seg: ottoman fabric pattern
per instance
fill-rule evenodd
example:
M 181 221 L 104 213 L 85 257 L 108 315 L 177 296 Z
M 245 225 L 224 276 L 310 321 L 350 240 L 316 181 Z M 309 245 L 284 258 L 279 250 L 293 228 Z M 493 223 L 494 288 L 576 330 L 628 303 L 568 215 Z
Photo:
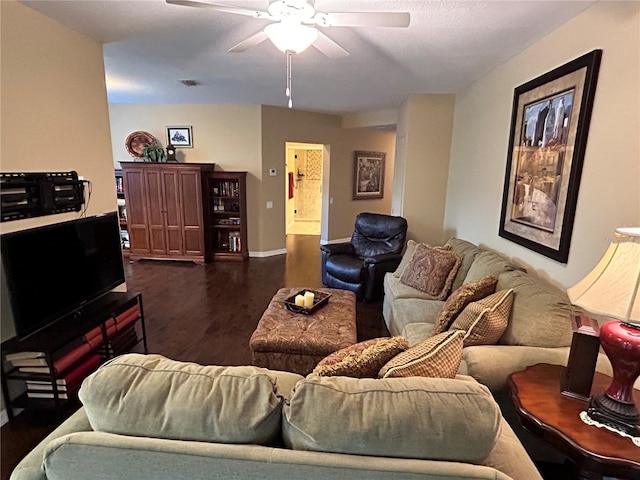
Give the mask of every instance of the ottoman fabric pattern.
M 283 288 L 278 291 L 271 301 L 251 337 L 250 344 L 254 365 L 272 369 L 289 371 L 305 375 L 311 372 L 318 362 L 330 354 L 357 342 L 355 302 L 355 294 L 350 291 L 331 289 L 314 289 L 332 294 L 328 304 L 310 315 L 296 314 L 286 309 L 283 301 L 302 289 L 298 288 Z

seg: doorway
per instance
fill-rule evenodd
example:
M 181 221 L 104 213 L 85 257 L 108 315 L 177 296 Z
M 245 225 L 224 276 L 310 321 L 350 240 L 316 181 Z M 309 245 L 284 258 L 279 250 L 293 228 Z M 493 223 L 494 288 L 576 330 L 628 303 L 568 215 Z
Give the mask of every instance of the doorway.
M 320 236 L 322 223 L 323 171 L 323 144 L 313 144 L 286 142 L 286 163 L 287 179 L 285 186 L 286 217 L 285 222 L 287 235 L 313 235 Z

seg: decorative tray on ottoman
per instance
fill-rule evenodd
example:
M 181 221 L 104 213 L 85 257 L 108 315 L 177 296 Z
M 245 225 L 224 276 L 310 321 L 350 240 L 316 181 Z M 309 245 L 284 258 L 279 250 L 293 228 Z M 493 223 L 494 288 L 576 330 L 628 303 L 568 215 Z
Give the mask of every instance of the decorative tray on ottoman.
M 291 312 L 308 315 L 311 314 L 328 303 L 331 296 L 331 294 L 310 289 L 304 289 L 297 292 L 284 300 L 285 307 Z M 310 292 L 314 294 L 314 298 L 313 305 L 310 307 L 300 306 L 295 304 L 295 299 L 298 294 L 304 296 L 305 292 Z

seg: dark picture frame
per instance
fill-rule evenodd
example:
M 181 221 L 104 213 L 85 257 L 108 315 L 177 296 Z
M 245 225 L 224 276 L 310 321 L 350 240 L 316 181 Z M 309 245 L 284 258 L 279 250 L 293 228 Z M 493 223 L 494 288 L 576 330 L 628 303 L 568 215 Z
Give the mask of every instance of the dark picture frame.
M 384 185 L 385 163 L 386 154 L 382 152 L 354 151 L 354 167 L 353 200 L 379 199 L 383 198 L 384 192 Z
M 192 126 L 166 126 L 167 138 L 167 144 L 173 145 L 176 148 L 193 148 Z
M 583 163 L 601 59 L 602 50 L 594 50 L 530 81 L 514 89 L 511 125 L 499 231 L 500 236 L 562 263 L 567 263 Z

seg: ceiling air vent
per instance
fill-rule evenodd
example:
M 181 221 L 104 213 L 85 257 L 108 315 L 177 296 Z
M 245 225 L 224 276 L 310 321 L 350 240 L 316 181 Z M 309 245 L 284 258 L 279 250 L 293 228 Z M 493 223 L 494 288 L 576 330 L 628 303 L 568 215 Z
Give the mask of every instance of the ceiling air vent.
M 189 79 L 185 79 L 187 80 L 180 80 L 180 82 L 184 85 L 188 87 L 193 87 L 199 85 L 199 82 L 195 80 Z

